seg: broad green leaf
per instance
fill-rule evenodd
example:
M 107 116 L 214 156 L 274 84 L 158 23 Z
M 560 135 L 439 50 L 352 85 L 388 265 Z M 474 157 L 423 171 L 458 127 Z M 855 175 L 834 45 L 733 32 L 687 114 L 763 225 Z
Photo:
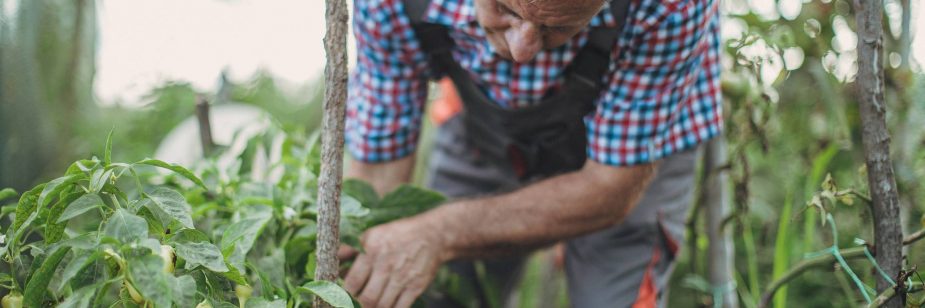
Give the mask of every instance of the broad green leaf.
M 39 206 L 42 207 L 47 206 L 50 201 L 49 197 L 53 197 L 58 195 L 62 191 L 70 187 L 70 185 L 84 178 L 81 174 L 76 174 L 74 175 L 69 175 L 57 178 L 47 183 L 39 196 L 38 201 Z
M 100 192 L 103 188 L 109 181 L 113 173 L 112 169 L 107 170 L 101 169 L 96 169 L 92 175 L 91 178 L 89 189 L 92 193 L 96 193 Z
M 380 199 L 373 187 L 369 183 L 356 179 L 345 179 L 342 186 L 343 193 L 349 195 L 357 200 L 365 207 L 371 208 L 376 206 L 379 203 Z
M 46 184 L 40 184 L 31 190 L 25 193 L 21 196 L 16 209 L 14 222 L 10 229 L 13 233 L 9 241 L 12 245 L 18 242 L 19 238 L 26 226 L 30 224 L 38 215 L 37 207 L 38 203 L 37 200 L 40 192 L 44 190 Z
M 195 229 L 181 229 L 173 234 L 169 239 L 169 243 L 186 243 L 207 242 L 211 242 L 208 236 L 200 231 Z
M 79 198 L 84 193 L 81 191 L 67 194 L 59 198 L 49 211 L 47 219 L 48 222 L 45 226 L 45 233 L 44 235 L 46 244 L 54 243 L 60 240 L 64 235 L 66 223 L 61 222 L 57 222 L 69 204 Z
M 112 140 L 113 134 L 115 127 L 113 127 L 109 132 L 106 141 L 104 154 L 104 158 L 103 162 L 104 166 L 109 166 L 111 163 L 112 144 Z
M 25 287 L 23 301 L 24 307 L 40 307 L 42 303 L 50 281 L 63 257 L 72 249 L 69 247 L 61 247 L 53 252 L 44 260 L 39 268 L 35 270 Z
M 56 308 L 85 308 L 90 307 L 90 302 L 93 298 L 97 290 L 101 288 L 101 284 L 96 284 L 83 287 L 74 292 L 63 301 L 56 306 Z
M 362 251 L 362 246 L 360 241 L 360 237 L 363 232 L 364 223 L 358 219 L 349 217 L 344 217 L 340 222 L 340 230 L 339 230 L 341 242 L 354 248 Z
M 326 302 L 334 307 L 341 308 L 354 308 L 353 303 L 350 296 L 343 288 L 332 282 L 319 280 L 310 282 L 302 286 L 300 289 L 306 291 L 319 297 Z
M 273 301 L 272 302 L 260 297 L 255 297 L 248 299 L 244 307 L 247 308 L 286 308 L 286 300 L 282 299 L 278 299 Z
M 207 242 L 185 243 L 180 242 L 178 243 L 172 243 L 178 256 L 186 261 L 186 269 L 192 269 L 199 265 L 215 272 L 224 272 L 228 271 L 222 254 L 218 247 L 213 244 Z
M 196 297 L 197 285 L 195 279 L 187 274 L 183 276 L 177 277 L 168 276 L 171 281 L 172 279 L 173 293 L 173 301 L 176 305 L 176 307 L 195 307 L 196 303 Z
M 2 190 L 0 190 L 0 201 L 2 201 L 9 198 L 15 197 L 18 193 L 14 189 L 10 188 L 5 188 Z
M 173 276 L 164 272 L 164 262 L 159 256 L 150 254 L 129 258 L 127 262 L 132 283 L 138 292 L 147 300 L 154 303 L 155 307 L 169 307 L 173 293 Z
M 57 293 L 61 293 L 70 281 L 82 270 L 99 258 L 101 254 L 100 252 L 95 252 L 91 253 L 87 251 L 81 251 L 75 250 L 74 256 L 64 268 L 56 279 L 50 283 L 50 289 Z
M 181 166 L 164 162 L 163 161 L 149 158 L 147 158 L 141 161 L 135 163 L 140 164 L 153 166 L 162 168 L 170 170 L 190 180 L 196 184 L 204 189 L 208 189 L 205 185 L 200 178 L 187 169 Z
M 403 185 L 387 195 L 374 207 L 370 208 L 370 213 L 366 217 L 367 227 L 372 226 L 401 218 L 418 214 L 428 210 L 436 206 L 445 201 L 445 197 L 436 192 L 408 185 Z
M 164 187 L 157 187 L 145 195 L 153 201 L 148 207 L 153 213 L 161 217 L 163 222 L 168 222 L 167 217 L 177 221 L 187 228 L 194 228 L 192 217 L 192 211 L 191 207 L 183 196 L 174 190 Z
M 71 164 L 68 168 L 65 174 L 68 175 L 74 175 L 83 173 L 88 172 L 99 165 L 99 161 L 97 160 L 83 159 L 85 160 L 79 160 Z
M 148 227 L 146 221 L 140 217 L 130 213 L 123 209 L 118 209 L 109 218 L 104 229 L 103 233 L 108 236 L 112 237 L 123 243 L 128 243 L 148 237 Z
M 94 250 L 98 248 L 99 242 L 99 234 L 95 231 L 91 231 L 93 232 L 84 233 L 57 243 L 57 245 L 64 247 L 65 246 L 85 250 Z
M 226 255 L 228 263 L 234 267 L 240 272 L 244 272 L 244 258 L 252 247 L 258 235 L 269 220 L 269 216 L 246 219 L 234 223 L 227 228 L 222 236 L 221 245 L 223 252 L 232 247 L 234 247 L 230 255 Z
M 96 194 L 84 194 L 79 198 L 70 203 L 61 215 L 54 223 L 60 223 L 64 222 L 93 209 L 104 206 L 103 200 Z

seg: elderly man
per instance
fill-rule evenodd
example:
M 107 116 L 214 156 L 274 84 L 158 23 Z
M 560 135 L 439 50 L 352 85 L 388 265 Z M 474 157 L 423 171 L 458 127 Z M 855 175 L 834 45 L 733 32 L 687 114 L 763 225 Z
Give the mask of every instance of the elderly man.
M 354 159 L 347 176 L 365 179 L 383 193 L 410 179 L 429 81 L 446 75 L 452 79 L 464 104 L 463 112 L 441 125 L 431 162 L 429 185 L 455 199 L 427 213 L 375 227 L 362 236 L 363 249 L 346 277 L 346 287 L 366 307 L 409 307 L 431 282 L 438 268 L 445 263 L 462 276 L 475 276 L 470 260 L 484 258 L 494 287 L 508 292 L 516 280 L 524 252 L 563 240 L 570 301 L 574 307 L 654 306 L 660 303 L 683 230 L 683 219 L 690 200 L 698 145 L 719 134 L 722 126 L 719 86 L 718 2 L 707 0 L 357 0 L 355 4 L 354 27 L 358 50 L 357 66 L 350 88 L 347 129 L 348 148 Z

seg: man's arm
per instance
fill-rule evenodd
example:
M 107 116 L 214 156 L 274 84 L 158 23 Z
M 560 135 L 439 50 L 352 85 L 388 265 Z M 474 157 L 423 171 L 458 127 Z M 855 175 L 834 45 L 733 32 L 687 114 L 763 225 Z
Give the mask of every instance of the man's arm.
M 441 246 L 448 254 L 447 259 L 474 258 L 517 252 L 526 248 L 536 247 L 606 228 L 621 222 L 635 206 L 654 174 L 655 164 L 650 164 L 628 167 L 615 167 L 605 165 L 589 160 L 583 169 L 538 182 L 511 193 L 485 198 L 462 201 L 427 212 L 420 218 L 442 232 Z
M 356 178 L 370 183 L 379 194 L 383 195 L 393 190 L 402 184 L 410 182 L 413 172 L 415 161 L 415 155 L 411 155 L 394 161 L 379 163 L 369 163 L 356 160 L 350 160 L 348 168 L 344 177 L 351 178 Z
M 630 167 L 617 167 L 605 165 L 589 160 L 583 169 L 544 180 L 507 194 L 455 202 L 419 215 L 376 227 L 366 232 L 362 239 L 365 252 L 359 256 L 347 276 L 345 286 L 366 307 L 408 307 L 423 291 L 433 278 L 439 265 L 449 260 L 514 252 L 601 229 L 619 223 L 633 208 L 655 173 L 655 163 Z

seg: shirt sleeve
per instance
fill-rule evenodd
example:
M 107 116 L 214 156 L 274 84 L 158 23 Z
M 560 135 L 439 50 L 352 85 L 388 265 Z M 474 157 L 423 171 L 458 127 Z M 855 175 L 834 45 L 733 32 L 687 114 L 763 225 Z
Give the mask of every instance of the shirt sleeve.
M 674 153 L 691 148 L 720 133 L 722 125 L 719 49 L 719 27 L 718 0 L 679 0 L 675 1 L 639 1 L 642 5 L 631 12 L 632 17 L 628 22 L 615 55 L 615 61 L 608 87 L 598 102 L 596 112 L 585 119 L 588 138 L 588 158 L 603 164 L 621 166 L 650 163 Z
M 357 160 L 367 162 L 386 162 L 404 157 L 414 152 L 421 127 L 421 119 L 427 94 L 426 60 L 403 9 L 401 0 L 378 0 L 374 1 L 355 1 L 353 29 L 356 40 L 357 62 L 349 86 L 345 136 L 349 153 Z

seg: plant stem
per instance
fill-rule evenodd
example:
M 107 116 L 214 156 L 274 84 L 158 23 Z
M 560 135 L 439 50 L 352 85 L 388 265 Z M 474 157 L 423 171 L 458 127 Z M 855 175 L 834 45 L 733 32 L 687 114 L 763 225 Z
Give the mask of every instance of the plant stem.
M 815 268 L 829 265 L 836 261 L 834 255 L 828 254 L 804 260 L 798 263 L 779 278 L 771 283 L 762 295 L 758 308 L 768 307 L 775 292 L 791 280 L 797 277 L 807 270 Z M 861 258 L 865 257 L 864 251 L 865 247 L 855 247 L 853 248 L 838 250 L 843 258 L 847 260 L 857 258 Z
M 775 292 L 782 286 L 800 275 L 807 270 L 837 262 L 832 254 L 828 254 L 805 260 L 798 263 L 778 279 L 772 282 L 768 287 L 764 294 L 762 294 L 759 308 L 767 306 Z M 864 247 L 853 247 L 839 250 L 840 254 L 847 260 L 857 258 L 864 257 Z M 909 245 L 925 238 L 925 229 L 922 229 L 903 239 L 903 245 Z M 891 287 L 886 289 L 893 289 Z

